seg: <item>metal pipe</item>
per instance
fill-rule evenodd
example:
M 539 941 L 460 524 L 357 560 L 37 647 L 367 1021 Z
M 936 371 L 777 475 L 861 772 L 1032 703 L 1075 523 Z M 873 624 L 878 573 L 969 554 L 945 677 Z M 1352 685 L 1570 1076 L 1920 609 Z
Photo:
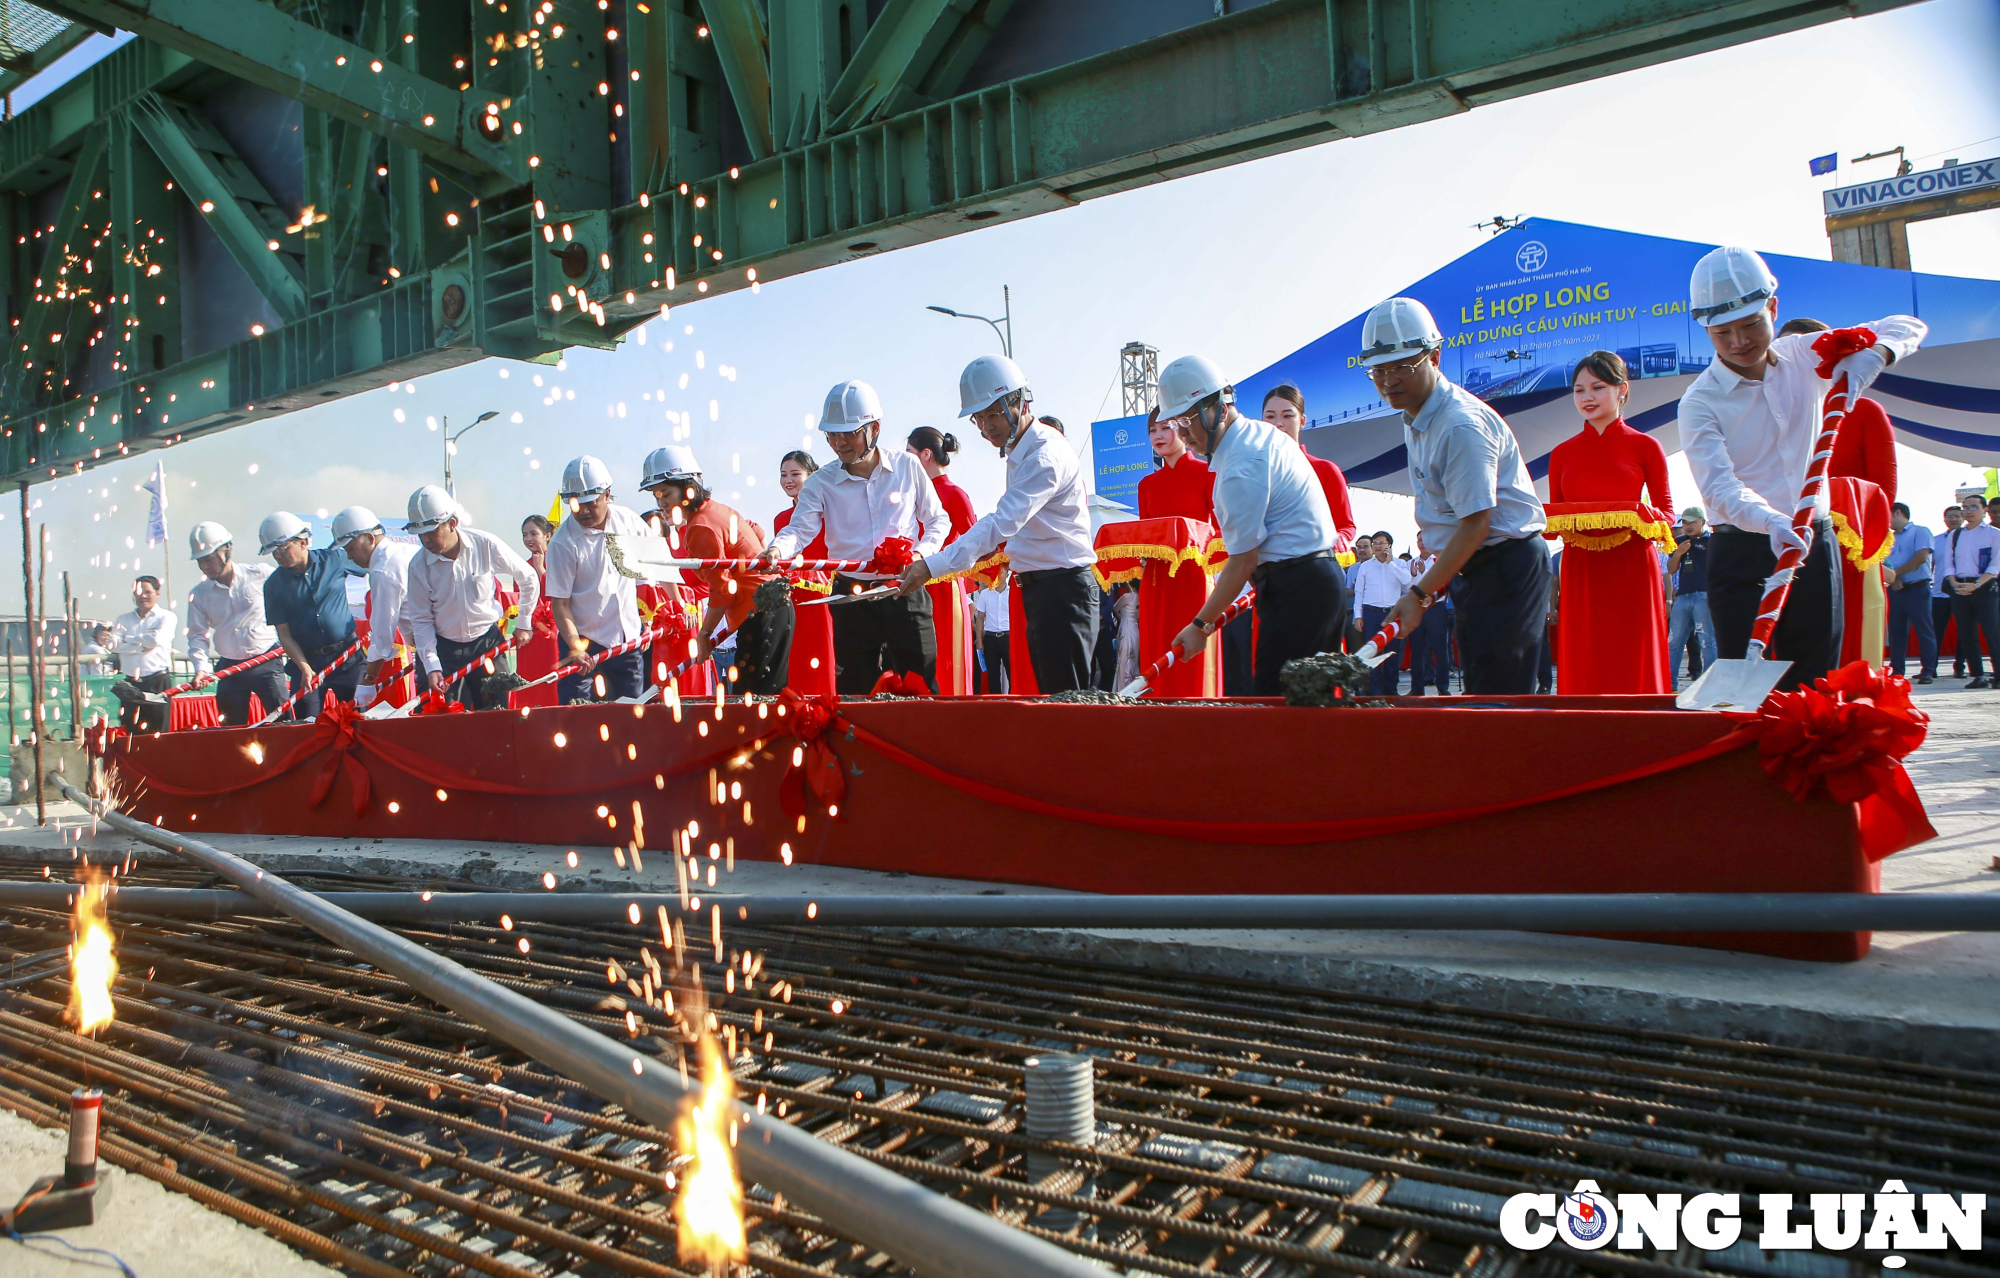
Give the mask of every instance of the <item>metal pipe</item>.
M 657 913 L 702 920 L 718 908 L 726 920 L 765 925 L 1162 929 L 1461 930 L 1628 932 L 2000 931 L 2000 894 L 1893 893 L 1649 894 L 1576 895 L 1110 896 L 1081 894 L 935 895 L 698 895 L 609 892 L 444 892 L 355 891 L 318 894 L 318 898 L 366 920 L 440 923 L 491 923 L 504 913 L 517 922 L 595 925 L 657 926 Z M 204 919 L 289 913 L 230 890 L 114 886 L 108 902 L 113 910 Z M 70 910 L 75 884 L 0 881 L 0 905 Z
M 37 825 L 47 825 L 44 787 L 41 779 L 48 774 L 43 769 L 40 670 L 38 637 L 36 633 L 33 596 L 35 575 L 29 484 L 24 480 L 19 483 L 21 511 L 25 632 L 28 645 L 28 677 L 31 707 L 30 741 L 34 770 Z M 21 798 L 17 795 L 13 800 L 18 804 Z
M 518 1049 L 658 1128 L 670 1130 L 696 1088 L 671 1065 L 582 1026 L 560 1013 L 514 993 L 403 937 L 387 931 L 235 855 L 109 809 L 58 775 L 50 778 L 64 793 L 119 831 L 217 873 L 266 905 L 276 908 Z M 1100 1278 L 1100 1271 L 1076 1256 L 784 1123 L 739 1105 L 736 1153 L 746 1177 L 783 1194 L 852 1236 L 925 1275 L 1012 1278 L 1023 1275 Z

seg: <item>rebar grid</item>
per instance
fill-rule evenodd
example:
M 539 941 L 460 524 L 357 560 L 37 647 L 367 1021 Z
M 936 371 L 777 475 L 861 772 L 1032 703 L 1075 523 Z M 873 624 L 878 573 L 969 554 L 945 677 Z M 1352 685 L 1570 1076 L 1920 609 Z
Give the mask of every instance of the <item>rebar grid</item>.
M 719 964 L 709 937 L 677 937 L 747 1098 L 823 1138 L 1130 1273 L 1267 1275 L 1556 1273 L 1779 1272 L 1754 1246 L 1716 1254 L 1512 1252 L 1500 1243 L 1497 1212 L 1507 1194 L 1597 1179 L 1606 1191 L 1869 1192 L 1893 1175 L 1920 1191 L 1987 1192 L 2000 1185 L 2000 1076 L 1295 989 L 1066 963 L 886 934 L 727 926 Z M 60 1030 L 69 977 L 45 958 L 69 940 L 65 916 L 19 909 L 0 921 L 0 967 L 29 977 L 0 995 L 0 1102 L 53 1124 L 69 1088 L 86 1079 L 106 1089 L 106 1156 L 210 1201 L 335 1264 L 367 1274 L 675 1274 L 671 1142 L 288 921 L 192 923 L 119 916 L 118 1022 L 94 1041 Z M 686 1040 L 668 984 L 676 957 L 651 918 L 632 928 L 458 926 L 403 934 L 606 1033 L 678 1062 Z M 886 1259 L 751 1185 L 751 1273 L 857 1275 L 899 1272 Z M 1091 1148 L 1034 1140 L 1020 1130 L 1023 1060 L 1054 1048 L 1096 1058 L 1099 1128 Z M 1917 1272 L 1991 1274 L 1980 1255 L 1911 1255 Z M 1847 1275 L 1849 1256 L 1790 1253 L 1786 1274 Z M 1026 1184 L 1028 1152 L 1069 1155 L 1069 1169 Z M 130 880 L 198 885 L 192 875 L 140 866 Z M 1050 1211 L 1085 1223 L 1061 1235 L 1038 1227 Z

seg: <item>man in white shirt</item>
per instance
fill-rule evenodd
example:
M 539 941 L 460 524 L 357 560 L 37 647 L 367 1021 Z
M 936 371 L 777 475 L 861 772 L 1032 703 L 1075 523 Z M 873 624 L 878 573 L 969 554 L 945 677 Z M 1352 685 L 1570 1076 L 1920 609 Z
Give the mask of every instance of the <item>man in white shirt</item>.
M 2000 587 L 1995 584 L 1996 574 L 2000 574 L 2000 530 L 1986 520 L 1987 508 L 1983 497 L 1968 496 L 1961 501 L 1962 525 L 1945 536 L 1946 547 L 1941 568 L 1945 574 L 1943 582 L 1957 627 L 1958 654 L 1972 676 L 1965 690 L 1988 689 L 2000 682 Z M 1989 681 L 1982 665 L 1980 637 L 1984 635 L 1987 653 L 1995 659 L 1995 678 Z
M 1214 477 L 1213 500 L 1216 526 L 1228 556 L 1204 604 L 1173 644 L 1184 653 L 1199 653 L 1217 627 L 1216 619 L 1247 585 L 1255 585 L 1256 646 L 1253 657 L 1252 696 L 1280 696 L 1279 672 L 1287 661 L 1338 649 L 1344 614 L 1344 575 L 1333 554 L 1337 534 L 1325 494 L 1303 451 L 1271 424 L 1243 416 L 1235 407 L 1235 391 L 1214 363 L 1197 355 L 1174 360 L 1161 374 L 1159 417 L 1183 420 L 1183 437 L 1196 452 L 1205 455 Z
M 1390 533 L 1380 530 L 1368 542 L 1373 551 L 1369 558 L 1357 561 L 1354 580 L 1352 616 L 1364 634 L 1372 638 L 1390 613 L 1407 592 L 1411 579 L 1407 563 L 1393 557 L 1393 539 Z M 1404 650 L 1411 636 L 1400 636 L 1385 650 L 1389 657 L 1374 667 L 1370 676 L 1370 691 L 1378 696 L 1397 694 Z M 1413 671 L 1413 691 L 1418 690 L 1420 674 Z
M 132 731 L 165 732 L 170 717 L 165 702 L 150 704 L 143 700 L 144 693 L 159 693 L 171 686 L 171 646 L 178 622 L 173 612 L 158 605 L 162 583 L 150 574 L 136 578 L 133 587 L 134 610 L 116 618 L 114 647 L 127 678 L 112 688 L 121 703 L 120 724 Z
M 1099 593 L 1082 467 L 1063 433 L 1037 421 L 1025 373 L 1009 358 L 987 355 L 970 363 L 960 378 L 961 412 L 1006 459 L 1006 488 L 994 511 L 976 521 L 950 545 L 911 564 L 901 573 L 904 595 L 920 592 L 931 578 L 963 572 L 1005 545 L 1010 570 L 1022 585 L 1027 650 L 1039 689 L 1045 695 L 1088 687 L 1099 618 Z
M 275 710 L 290 693 L 282 660 L 273 659 L 237 674 L 228 671 L 279 646 L 276 630 L 265 618 L 263 585 L 274 569 L 264 564 L 239 564 L 234 560 L 232 539 L 225 527 L 215 521 L 202 521 L 190 533 L 190 552 L 205 579 L 191 589 L 187 605 L 187 645 L 198 685 L 217 679 L 215 694 L 220 721 L 224 726 L 241 726 L 250 722 L 250 698 L 254 693 L 264 713 Z
M 532 640 L 532 614 L 541 594 L 536 572 L 499 537 L 464 525 L 460 508 L 444 488 L 427 485 L 414 492 L 408 505 L 408 527 L 420 537 L 423 549 L 409 559 L 400 614 L 425 675 L 427 689 L 463 703 L 470 710 L 505 709 L 509 690 L 521 682 L 512 672 L 499 670 L 496 658 L 507 648 L 506 607 L 498 598 L 498 577 L 508 577 L 520 592 L 520 606 L 511 642 L 518 649 Z M 473 668 L 455 683 L 447 683 L 448 676 L 469 665 Z
M 1412 298 L 1393 298 L 1376 306 L 1363 323 L 1361 361 L 1388 405 L 1402 412 L 1416 521 L 1424 542 L 1436 552 L 1431 567 L 1416 576 L 1391 613 L 1409 636 L 1446 588 L 1450 591 L 1463 666 L 1463 692 L 1472 695 L 1533 694 L 1546 628 L 1550 564 L 1540 536 L 1547 523 L 1512 429 L 1505 420 L 1478 397 L 1447 380 L 1438 363 L 1444 341 L 1428 309 Z
M 993 588 L 983 587 L 973 592 L 972 601 L 981 626 L 980 655 L 982 663 L 983 682 L 980 691 L 987 695 L 1005 695 L 1010 689 L 1011 623 L 1008 579 L 1004 567 L 997 583 Z
M 1778 282 L 1759 255 L 1746 248 L 1724 246 L 1704 255 L 1692 274 L 1690 316 L 1706 328 L 1717 357 L 1685 391 L 1679 407 L 1679 434 L 1714 530 L 1707 568 L 1709 605 L 1720 659 L 1744 658 L 1764 591 L 1779 554 L 1790 545 L 1808 549 L 1773 635 L 1771 656 L 1793 663 L 1776 687 L 1789 691 L 1824 675 L 1838 663 L 1842 638 L 1841 555 L 1831 533 L 1825 485 L 1817 498 L 1809 550 L 1792 524 L 1821 422 L 1822 402 L 1831 382 L 1819 375 L 1815 342 L 1835 335 L 1820 333 L 1775 334 Z M 1915 317 L 1891 316 L 1839 333 L 1871 343 L 1842 359 L 1832 372 L 1848 376 L 1850 401 L 1860 397 L 1884 366 L 1917 350 L 1928 329 Z
M 1951 596 L 1945 589 L 1944 578 L 1948 558 L 1949 534 L 1963 526 L 1963 513 L 1960 506 L 1955 503 L 1942 509 L 1943 532 L 1935 535 L 1932 544 L 1932 599 L 1933 631 L 1941 646 L 1946 628 L 1953 619 Z M 1952 678 L 1964 678 L 1964 669 L 1962 657 L 1954 650 Z
M 398 656 L 399 630 L 406 588 L 408 564 L 419 551 L 418 546 L 390 540 L 384 525 L 370 509 L 356 504 L 337 513 L 332 524 L 332 545 L 345 551 L 348 560 L 367 573 L 366 619 L 370 630 L 364 656 L 366 662 L 356 694 L 356 704 L 364 709 L 373 704 L 382 685 L 396 682 L 403 672 Z
M 823 531 L 829 559 L 871 561 L 886 538 L 901 538 L 913 544 L 913 560 L 928 557 L 940 549 L 950 529 L 948 517 L 919 458 L 905 451 L 880 450 L 881 409 L 878 395 L 866 382 L 848 381 L 834 386 L 825 400 L 820 426 L 840 464 L 820 468 L 804 482 L 789 525 L 772 539 L 763 558 L 779 561 L 793 557 Z M 929 592 L 897 593 L 861 602 L 832 604 L 837 690 L 841 696 L 869 694 L 883 672 L 882 657 L 886 649 L 890 669 L 899 674 L 918 673 L 934 689 L 936 682 L 936 639 Z M 836 595 L 850 594 L 897 579 L 897 574 L 856 571 L 837 574 L 832 587 Z
M 583 669 L 558 680 L 559 701 L 566 704 L 640 696 L 646 684 L 644 647 L 603 661 L 598 657 L 607 649 L 640 637 L 641 629 L 635 580 L 619 574 L 609 555 L 606 535 L 649 536 L 653 531 L 637 513 L 612 501 L 612 476 L 600 459 L 584 454 L 566 465 L 560 493 L 572 513 L 558 528 L 547 549 L 545 586 L 557 631 L 558 649 L 565 662 L 582 662 Z

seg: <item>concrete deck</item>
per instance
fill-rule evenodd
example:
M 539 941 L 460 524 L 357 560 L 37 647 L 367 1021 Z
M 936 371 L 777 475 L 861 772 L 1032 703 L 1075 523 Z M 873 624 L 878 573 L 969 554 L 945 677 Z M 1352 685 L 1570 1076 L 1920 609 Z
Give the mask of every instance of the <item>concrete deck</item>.
M 1870 956 L 1853 964 L 1819 964 L 1724 952 L 1526 933 L 1222 931 L 1158 932 L 1019 930 L 931 933 L 1059 957 L 1308 986 L 1980 1068 L 2000 1068 L 2000 934 L 1878 934 Z M 1962 692 L 1962 681 L 1945 679 L 1919 693 L 1933 719 L 1929 739 L 1908 766 L 1941 837 L 1884 862 L 1886 891 L 2000 892 L 2000 693 Z M 643 874 L 619 868 L 605 849 L 578 849 L 581 865 L 571 870 L 563 849 L 536 845 L 460 845 L 445 841 L 335 840 L 204 834 L 204 838 L 279 873 L 309 867 L 534 889 L 550 871 L 567 887 L 675 889 L 671 859 L 649 857 Z M 742 861 L 721 888 L 757 892 L 994 892 L 992 883 Z M 32 808 L 0 811 L 0 854 L 62 866 L 79 842 L 106 855 L 136 845 L 84 829 L 80 811 L 64 806 L 52 828 L 36 829 Z M 1699 838 L 1702 813 L 1694 804 L 1687 837 Z

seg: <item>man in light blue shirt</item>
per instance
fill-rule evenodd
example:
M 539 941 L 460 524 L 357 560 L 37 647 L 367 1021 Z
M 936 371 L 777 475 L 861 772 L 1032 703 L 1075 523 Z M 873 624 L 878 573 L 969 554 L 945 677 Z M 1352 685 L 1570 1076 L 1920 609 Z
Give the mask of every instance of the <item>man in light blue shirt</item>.
M 1205 603 L 1174 643 L 1185 654 L 1201 651 L 1220 614 L 1246 584 L 1255 584 L 1256 645 L 1253 661 L 1253 696 L 1280 696 L 1279 673 L 1287 660 L 1338 650 L 1345 611 L 1344 573 L 1333 555 L 1336 532 L 1327 499 L 1302 449 L 1270 424 L 1242 416 L 1234 405 L 1234 390 L 1214 363 L 1196 355 L 1177 359 L 1161 372 L 1159 418 L 1182 421 L 1183 439 L 1206 458 L 1214 476 L 1213 501 L 1215 520 L 1228 557 Z
M 1547 522 L 1513 433 L 1506 421 L 1473 394 L 1449 382 L 1438 365 L 1443 340 L 1428 309 L 1412 298 L 1393 298 L 1377 306 L 1363 322 L 1361 360 L 1387 404 L 1402 412 L 1416 519 L 1425 545 L 1436 549 L 1433 562 L 1391 612 L 1406 636 L 1417 627 L 1423 613 L 1448 586 L 1456 613 L 1464 691 L 1470 695 L 1533 694 L 1545 632 L 1550 569 L 1540 536 Z
M 1917 684 L 1931 684 L 1937 674 L 1938 646 L 1930 601 L 1932 583 L 1936 575 L 1932 566 L 1934 538 L 1928 528 L 1912 523 L 1910 508 L 1903 502 L 1892 503 L 1891 525 L 1895 535 L 1882 571 L 1888 594 L 1888 636 L 1891 669 L 1897 676 L 1903 676 L 1910 633 L 1915 631 L 1921 663 Z

